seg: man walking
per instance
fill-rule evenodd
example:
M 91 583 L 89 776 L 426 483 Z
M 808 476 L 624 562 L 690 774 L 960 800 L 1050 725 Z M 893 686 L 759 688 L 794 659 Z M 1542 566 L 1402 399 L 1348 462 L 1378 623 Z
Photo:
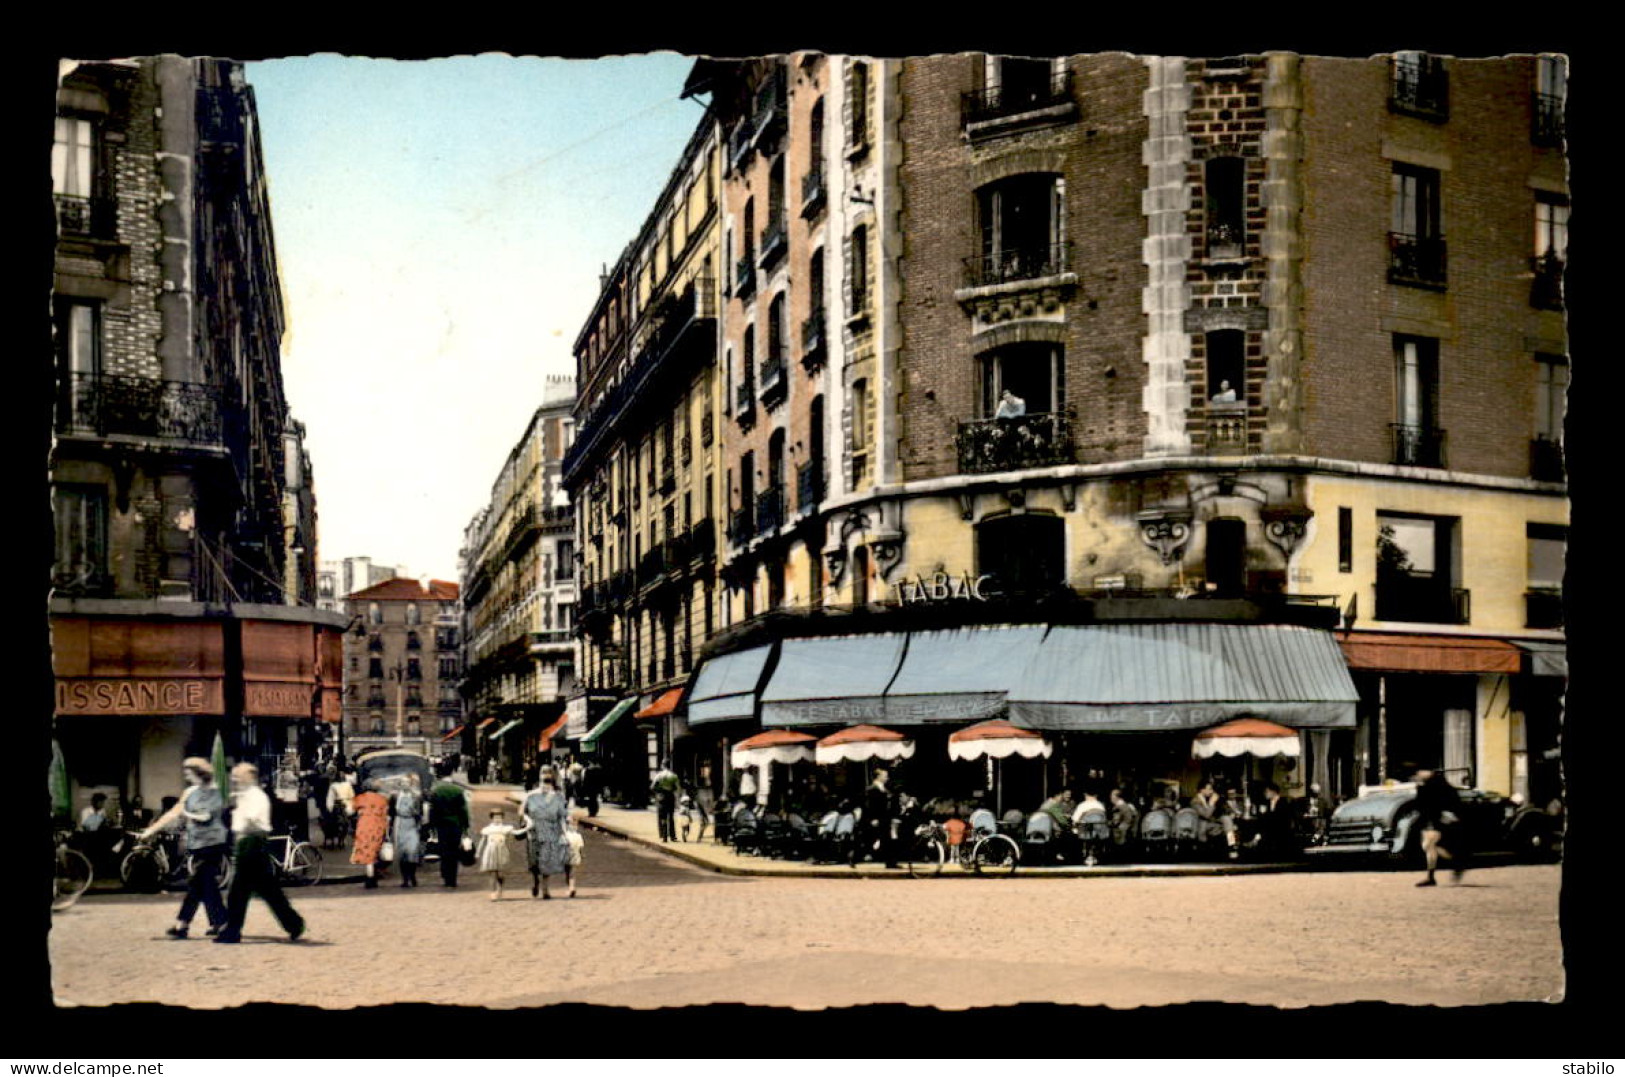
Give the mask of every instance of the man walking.
M 669 761 L 664 759 L 650 786 L 656 800 L 658 825 L 661 842 L 669 842 L 676 840 L 675 814 L 677 799 L 681 789 L 681 781 L 669 766 Z
M 255 893 L 262 897 L 292 941 L 298 940 L 307 929 L 303 918 L 295 911 L 282 891 L 266 843 L 272 829 L 270 799 L 260 787 L 258 769 L 250 763 L 240 763 L 231 770 L 232 794 L 232 829 L 235 839 L 235 872 L 228 894 L 226 923 L 215 939 L 216 943 L 239 944 L 249 901 Z
M 863 821 L 866 835 L 865 850 L 877 850 L 887 869 L 899 867 L 896 850 L 896 843 L 892 836 L 892 821 L 897 813 L 897 797 L 887 786 L 889 774 L 884 768 L 877 768 L 871 785 L 866 789 L 863 807 Z
M 214 784 L 212 765 L 203 757 L 189 757 L 183 761 L 183 776 L 188 789 L 173 807 L 139 835 L 143 842 L 184 819 L 185 846 L 189 856 L 190 873 L 186 892 L 175 924 L 166 931 L 170 938 L 180 940 L 188 938 L 190 924 L 201 902 L 209 924 L 207 935 L 217 936 L 228 920 L 227 911 L 219 890 L 219 875 L 229 853 L 228 834 L 224 819 L 224 798 Z
M 1439 771 L 1425 767 L 1417 770 L 1415 777 L 1417 788 L 1415 803 L 1422 837 L 1422 847 L 1426 861 L 1426 876 L 1416 886 L 1427 887 L 1436 886 L 1435 872 L 1440 856 L 1453 862 L 1452 874 L 1454 881 L 1459 882 L 1464 874 L 1463 862 L 1465 850 L 1459 847 L 1453 849 L 1446 847 L 1445 842 L 1456 846 L 1456 830 L 1461 804 L 1457 791 Z
M 429 823 L 436 833 L 443 887 L 456 888 L 463 841 L 470 827 L 470 813 L 468 795 L 464 789 L 449 779 L 449 768 L 442 768 L 442 773 L 429 795 Z

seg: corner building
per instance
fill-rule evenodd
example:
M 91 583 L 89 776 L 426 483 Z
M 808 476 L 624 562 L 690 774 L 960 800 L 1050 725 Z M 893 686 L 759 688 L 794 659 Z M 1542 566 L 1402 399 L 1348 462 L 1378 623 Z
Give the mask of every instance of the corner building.
M 923 744 L 971 716 L 1006 715 L 1058 735 L 1055 779 L 1195 778 L 1189 735 L 1227 717 L 1262 713 L 1302 730 L 1304 763 L 1285 783 L 1344 795 L 1432 761 L 1458 781 L 1545 800 L 1558 794 L 1555 762 L 1563 669 L 1561 578 L 1567 519 L 1561 432 L 1568 363 L 1561 288 L 1567 229 L 1561 57 L 1455 60 L 1404 52 L 1380 59 L 952 56 L 896 61 L 807 56 L 724 65 L 702 60 L 693 80 L 710 91 L 728 155 L 724 224 L 730 294 L 724 308 L 724 456 L 729 502 L 723 632 L 685 701 L 690 726 L 726 740 L 767 725 L 914 724 Z M 1202 686 L 1192 658 L 1243 628 L 1305 669 L 1335 653 L 1344 668 L 1313 685 Z M 1160 684 L 1117 684 L 1160 659 L 1149 643 L 1122 651 L 1119 674 L 1097 684 L 1062 675 L 1064 649 L 1087 666 L 1087 627 L 1129 638 L 1163 636 L 1185 664 Z M 956 667 L 1011 662 L 1015 629 L 1036 629 L 1057 660 L 1030 666 L 1026 685 L 971 684 Z M 823 209 L 800 215 L 784 190 L 829 190 Z M 795 316 L 822 297 L 828 316 L 796 329 Z M 794 370 L 816 340 L 826 361 Z

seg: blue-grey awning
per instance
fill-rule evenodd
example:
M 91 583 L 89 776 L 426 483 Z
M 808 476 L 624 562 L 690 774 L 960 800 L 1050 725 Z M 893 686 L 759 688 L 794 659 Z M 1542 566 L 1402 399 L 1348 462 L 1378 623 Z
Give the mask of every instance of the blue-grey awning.
M 1004 714 L 1006 697 L 1046 634 L 1045 625 L 972 627 L 910 633 L 904 658 L 884 698 L 884 725 L 904 725 L 937 722 L 974 722 Z
M 1201 728 L 1240 716 L 1258 716 L 1293 727 L 1353 727 L 1358 697 L 1342 653 L 1329 631 L 1295 626 L 1196 623 L 1054 626 L 1033 654 L 1007 696 L 1010 720 L 1027 728 L 1059 730 L 1143 730 Z
M 906 638 L 901 633 L 878 633 L 865 635 L 783 640 L 778 663 L 762 694 L 761 721 L 766 728 L 818 724 L 878 723 L 884 721 L 884 694 L 899 666 Z
M 635 696 L 623 700 L 616 704 L 603 719 L 598 722 L 580 741 L 579 747 L 582 752 L 592 752 L 596 750 L 597 743 L 623 716 L 631 711 L 638 701 Z
M 730 719 L 754 717 L 762 674 L 773 648 L 771 644 L 712 658 L 703 664 L 695 678 L 686 706 L 688 725 L 693 726 Z
M 1566 678 L 1568 674 L 1566 643 L 1552 642 L 1519 642 L 1518 646 L 1528 654 L 1528 673 L 1535 676 L 1546 676 Z

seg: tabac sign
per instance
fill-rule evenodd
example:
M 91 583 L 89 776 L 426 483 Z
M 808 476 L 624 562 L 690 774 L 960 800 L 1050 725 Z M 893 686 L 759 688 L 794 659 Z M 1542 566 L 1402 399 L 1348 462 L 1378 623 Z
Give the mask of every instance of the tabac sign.
M 57 694 L 56 715 L 189 714 L 220 714 L 224 708 L 222 683 L 217 679 L 59 679 L 56 686 Z
M 996 597 L 992 576 L 988 574 L 973 577 L 968 571 L 955 576 L 940 571 L 927 576 L 903 577 L 893 585 L 899 606 L 937 601 L 960 600 L 984 601 Z

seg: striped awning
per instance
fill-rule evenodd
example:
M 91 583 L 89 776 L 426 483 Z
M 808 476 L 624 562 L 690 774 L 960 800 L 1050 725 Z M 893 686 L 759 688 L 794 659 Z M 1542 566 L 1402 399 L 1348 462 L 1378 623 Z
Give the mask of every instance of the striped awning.
M 568 714 L 561 714 L 559 718 L 541 731 L 538 738 L 538 751 L 551 751 L 553 738 L 563 729 L 568 720 Z
M 748 719 L 756 717 L 757 695 L 763 675 L 775 646 L 764 645 L 711 658 L 704 662 L 695 678 L 686 707 L 688 722 L 691 726 L 734 719 Z
M 664 716 L 673 712 L 681 698 L 684 690 L 682 687 L 669 689 L 656 698 L 650 705 L 635 713 L 634 718 L 638 720 Z
M 580 748 L 583 752 L 591 752 L 596 750 L 597 742 L 625 715 L 636 706 L 637 697 L 630 697 L 621 701 L 581 739 Z
M 490 735 L 490 740 L 495 741 L 522 723 L 523 719 L 512 719 Z

